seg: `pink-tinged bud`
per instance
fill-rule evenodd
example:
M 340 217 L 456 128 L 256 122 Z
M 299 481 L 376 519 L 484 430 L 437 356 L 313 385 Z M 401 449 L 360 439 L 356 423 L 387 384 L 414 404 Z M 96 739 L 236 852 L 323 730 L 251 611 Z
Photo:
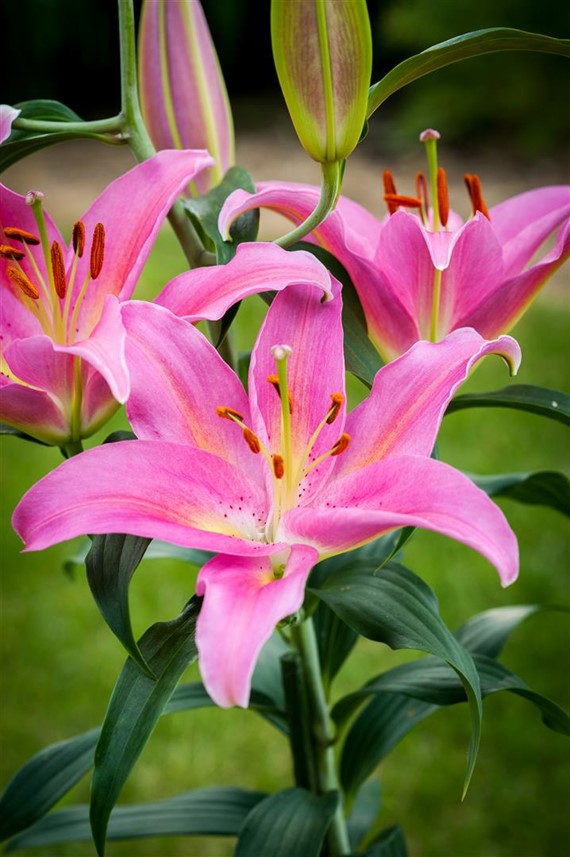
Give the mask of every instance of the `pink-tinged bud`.
M 322 164 L 346 159 L 358 143 L 366 118 L 372 59 L 372 43 L 369 17 L 365 0 L 271 0 L 271 28 L 273 55 L 282 91 L 300 142 L 311 157 Z
M 207 149 L 215 161 L 215 165 L 196 176 L 189 188 L 189 193 L 194 196 L 205 193 L 219 182 L 225 173 L 235 162 L 233 120 L 224 81 L 206 20 L 199 0 L 144 0 L 139 31 L 139 74 L 141 105 L 144 119 L 153 142 L 157 149 Z
M 11 107 L 10 105 L 0 104 L 0 144 L 10 137 L 12 122 L 20 115 L 21 110 Z

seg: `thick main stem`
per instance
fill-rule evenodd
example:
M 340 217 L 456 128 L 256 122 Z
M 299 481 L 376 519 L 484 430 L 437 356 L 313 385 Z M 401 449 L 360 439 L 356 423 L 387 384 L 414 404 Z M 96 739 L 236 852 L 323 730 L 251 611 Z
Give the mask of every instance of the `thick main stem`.
M 323 684 L 316 636 L 312 618 L 307 618 L 292 629 L 294 642 L 302 660 L 306 683 L 312 722 L 313 750 L 319 794 L 334 791 L 341 793 L 337 775 L 333 745 L 335 740 L 335 728 L 330 716 Z M 331 823 L 327 836 L 330 853 L 333 857 L 350 854 L 350 845 L 341 801 L 340 801 Z

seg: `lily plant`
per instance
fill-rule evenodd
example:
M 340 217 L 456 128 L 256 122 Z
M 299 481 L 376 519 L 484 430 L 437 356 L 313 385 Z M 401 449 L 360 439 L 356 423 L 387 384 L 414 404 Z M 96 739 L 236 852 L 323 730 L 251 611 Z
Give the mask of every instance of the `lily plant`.
M 430 129 L 421 136 L 428 150 L 429 175 L 417 174 L 414 195 L 398 194 L 392 174 L 384 173 L 384 198 L 389 212 L 381 221 L 354 201 L 341 197 L 335 209 L 308 238 L 331 252 L 345 267 L 359 295 L 366 318 L 369 335 L 384 360 L 392 360 L 420 339 L 437 341 L 453 330 L 471 326 L 487 339 L 511 330 L 552 274 L 570 256 L 570 185 L 550 186 L 522 193 L 487 209 L 478 176 L 466 173 L 465 178 L 473 215 L 465 222 L 450 208 L 445 171 L 437 165 L 436 141 L 439 133 Z M 230 225 L 238 215 L 253 208 L 271 208 L 296 223 L 304 221 L 319 197 L 318 187 L 282 182 L 261 182 L 254 194 L 238 189 L 227 199 L 219 218 L 219 230 L 227 239 Z M 554 245 L 532 261 L 540 248 L 558 231 Z
M 159 229 L 174 201 L 191 179 L 213 162 L 205 150 L 165 151 L 135 167 L 109 185 L 74 226 L 69 247 L 43 205 L 43 193 L 31 191 L 25 197 L 2 186 L 0 192 L 0 364 L 0 420 L 44 443 L 73 448 L 100 427 L 129 395 L 129 378 L 124 354 L 126 333 L 120 315 L 120 303 L 130 298 Z
M 475 548 L 496 567 L 504 586 L 516 579 L 518 564 L 517 542 L 501 510 L 478 488 L 455 468 L 430 457 L 446 405 L 473 365 L 486 354 L 497 353 L 516 371 L 520 356 L 518 344 L 508 336 L 489 343 L 471 328 L 457 331 L 438 343 L 419 342 L 406 355 L 378 372 L 368 399 L 346 416 L 340 296 L 323 303 L 316 288 L 294 284 L 274 298 L 252 352 L 247 395 L 241 382 L 199 331 L 164 308 L 137 301 L 122 305 L 121 314 L 127 334 L 126 357 L 132 383 L 126 412 L 138 439 L 98 447 L 68 460 L 32 488 L 17 507 L 12 523 L 29 550 L 38 550 L 81 534 L 128 533 L 215 552 L 199 573 L 196 592 L 204 597 L 196 628 L 200 667 L 207 691 L 219 706 L 248 705 L 252 673 L 259 653 L 278 623 L 301 609 L 308 574 L 320 559 L 343 553 L 402 526 L 420 527 L 442 533 Z

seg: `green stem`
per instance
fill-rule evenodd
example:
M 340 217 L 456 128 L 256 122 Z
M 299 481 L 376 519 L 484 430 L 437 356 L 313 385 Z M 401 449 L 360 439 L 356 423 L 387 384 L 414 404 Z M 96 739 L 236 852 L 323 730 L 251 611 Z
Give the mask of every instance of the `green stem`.
M 336 729 L 331 719 L 323 684 L 316 635 L 312 619 L 309 617 L 296 626 L 292 626 L 292 639 L 302 659 L 307 686 L 307 690 L 312 719 L 313 750 L 316 766 L 316 771 L 319 794 L 335 791 L 342 795 L 337 775 L 333 745 L 336 738 Z M 337 808 L 327 834 L 330 857 L 339 857 L 350 854 L 350 846 L 341 800 Z
M 118 0 L 120 41 L 121 79 L 121 89 L 123 128 L 128 144 L 138 161 L 141 162 L 153 156 L 156 152 L 143 120 L 139 102 L 134 14 L 132 0 Z M 196 231 L 189 220 L 181 203 L 177 201 L 170 210 L 168 218 L 190 266 L 195 267 L 212 264 L 212 256 L 205 249 Z
M 436 342 L 438 338 L 438 331 L 439 313 L 441 293 L 442 271 L 439 269 L 435 269 L 434 273 L 432 301 L 432 311 L 430 333 L 430 339 L 432 342 Z
M 83 134 L 91 136 L 93 134 L 120 134 L 123 128 L 123 118 L 120 113 L 116 116 L 100 120 L 75 122 L 61 121 L 53 121 L 19 118 L 14 121 L 13 127 L 18 130 L 33 131 L 49 133 L 54 132 L 72 132 L 75 134 Z
M 322 174 L 321 179 L 321 193 L 319 201 L 316 207 L 309 217 L 290 232 L 275 241 L 278 246 L 286 248 L 299 241 L 319 226 L 334 208 L 340 191 L 341 175 L 341 162 L 321 163 Z

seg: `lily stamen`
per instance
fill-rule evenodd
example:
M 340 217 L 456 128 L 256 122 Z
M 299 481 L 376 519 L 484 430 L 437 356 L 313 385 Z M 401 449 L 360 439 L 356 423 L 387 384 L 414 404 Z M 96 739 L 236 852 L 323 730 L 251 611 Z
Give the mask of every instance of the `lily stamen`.
M 303 477 L 307 475 L 329 457 L 337 456 L 343 453 L 347 448 L 351 440 L 351 436 L 346 433 L 342 433 L 336 443 L 326 452 L 317 458 L 307 467 L 303 470 L 302 475 Z
M 91 248 L 90 261 L 90 273 L 93 280 L 97 279 L 102 269 L 104 259 L 105 239 L 105 230 L 102 223 L 97 223 L 94 230 Z
M 429 198 L 427 180 L 424 173 L 420 171 L 416 172 L 415 184 L 416 196 L 422 200 L 422 205 L 420 210 L 420 214 L 425 227 L 428 221 L 427 222 L 429 207 Z
M 261 444 L 259 438 L 246 426 L 244 426 L 243 431 L 243 436 L 251 451 L 255 454 L 261 453 Z
M 21 229 L 17 227 L 5 227 L 4 232 L 6 237 L 26 244 L 35 245 L 40 245 L 40 238 L 34 234 L 26 230 Z
M 439 213 L 440 221 L 442 226 L 445 227 L 447 223 L 449 215 L 449 198 L 447 180 L 446 174 L 444 168 L 439 167 L 437 171 L 436 182 Z
M 479 211 L 488 219 L 490 219 L 489 212 L 483 197 L 481 183 L 479 177 L 475 174 L 471 174 L 465 173 L 464 178 L 465 182 L 472 205 L 473 212 L 473 216 Z
M 279 379 L 278 375 L 272 374 L 267 377 L 267 381 L 273 386 L 280 398 L 281 398 L 281 391 Z M 290 392 L 288 390 L 289 413 L 292 414 L 293 412 L 293 402 L 292 397 Z
M 75 254 L 79 259 L 83 256 L 86 232 L 85 227 L 82 221 L 76 221 L 73 227 L 72 234 L 72 242 Z
M 50 253 L 52 267 L 54 279 L 54 284 L 57 295 L 61 299 L 65 299 L 67 288 L 65 269 L 65 264 L 62 249 L 60 245 L 57 241 L 53 241 L 51 246 Z
M 385 193 L 384 200 L 386 201 L 386 195 L 392 196 L 397 195 L 396 187 L 391 170 L 385 170 L 383 174 L 384 193 Z M 391 215 L 397 211 L 398 206 L 391 202 L 387 202 L 389 214 Z
M 330 425 L 335 421 L 345 400 L 344 394 L 340 393 L 331 393 L 332 406 L 326 418 L 326 423 Z
M 392 214 L 400 207 L 421 209 L 422 205 L 422 201 L 419 197 L 397 194 L 386 193 L 383 198 L 387 204 L 390 214 Z
M 217 415 L 221 418 L 229 419 L 243 426 L 244 424 L 243 422 L 244 418 L 242 414 L 235 410 L 231 408 L 224 406 L 217 406 L 216 411 Z
M 38 290 L 31 280 L 20 270 L 12 266 L 8 266 L 6 272 L 9 278 L 16 287 L 26 296 L 35 301 L 39 300 L 40 294 Z
M 10 245 L 6 245 L 0 244 L 0 257 L 3 258 L 10 259 L 14 261 L 19 261 L 25 257 L 25 252 L 12 247 Z
M 278 454 L 274 454 L 270 457 L 272 458 L 273 473 L 274 471 L 275 478 L 279 480 L 283 478 L 285 471 L 284 460 L 282 456 Z

